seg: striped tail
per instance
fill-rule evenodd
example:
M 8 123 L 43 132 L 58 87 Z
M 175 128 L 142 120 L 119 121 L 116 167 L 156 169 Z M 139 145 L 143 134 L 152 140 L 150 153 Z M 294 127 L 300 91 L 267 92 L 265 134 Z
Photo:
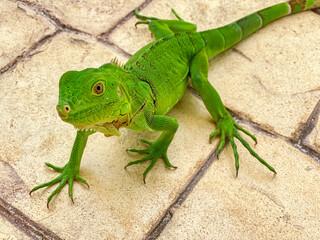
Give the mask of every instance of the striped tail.
M 206 43 L 207 54 L 209 58 L 210 58 L 227 49 L 231 47 L 243 39 L 247 37 L 264 26 L 274 21 L 275 20 L 288 15 L 303 11 L 320 7 L 320 0 L 291 0 L 291 1 L 278 4 L 251 14 L 232 23 L 222 27 L 201 32 L 200 33 L 203 39 Z

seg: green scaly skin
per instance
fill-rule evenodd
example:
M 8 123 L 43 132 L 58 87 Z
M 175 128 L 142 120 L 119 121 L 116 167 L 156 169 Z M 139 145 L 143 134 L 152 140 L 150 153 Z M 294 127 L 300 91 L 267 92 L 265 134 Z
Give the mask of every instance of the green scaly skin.
M 225 108 L 217 92 L 208 81 L 208 60 L 214 56 L 228 49 L 267 24 L 281 17 L 320 6 L 320 0 L 291 0 L 293 1 L 278 4 L 247 16 L 226 26 L 201 32 L 196 32 L 196 25 L 186 22 L 173 11 L 178 20 L 164 20 L 140 15 L 136 9 L 136 17 L 143 19 L 135 24 L 147 24 L 157 40 L 145 46 L 132 56 L 125 65 L 121 65 L 115 60 L 98 68 L 91 68 L 80 71 L 68 71 L 61 77 L 59 85 L 59 102 L 57 106 L 58 113 L 62 120 L 73 125 L 78 129 L 69 162 L 63 167 L 56 167 L 46 162 L 48 166 L 61 173 L 58 177 L 53 180 L 33 188 L 30 193 L 36 190 L 56 183 L 60 183 L 48 198 L 47 205 L 58 192 L 68 183 L 69 187 L 69 195 L 72 199 L 72 190 L 74 179 L 86 183 L 79 173 L 81 159 L 89 135 L 99 131 L 107 136 L 120 135 L 119 128 L 124 127 L 137 131 L 147 130 L 161 132 L 160 137 L 153 142 L 141 139 L 141 141 L 149 145 L 149 148 L 141 150 L 132 149 L 128 151 L 141 153 L 147 155 L 139 160 L 128 163 L 126 167 L 135 164 L 151 160 L 150 164 L 143 174 L 144 183 L 147 174 L 161 156 L 169 168 L 176 168 L 168 161 L 167 150 L 178 128 L 178 120 L 164 115 L 181 99 L 186 90 L 188 76 L 190 76 L 192 84 L 203 100 L 207 109 L 216 123 L 217 129 L 210 134 L 210 140 L 219 135 L 221 139 L 217 152 L 220 153 L 227 137 L 230 141 L 234 152 L 236 172 L 237 177 L 239 168 L 239 158 L 234 138 L 238 139 L 251 154 L 271 171 L 277 173 L 274 169 L 256 153 L 240 135 L 240 130 L 257 142 L 255 137 L 236 123 Z

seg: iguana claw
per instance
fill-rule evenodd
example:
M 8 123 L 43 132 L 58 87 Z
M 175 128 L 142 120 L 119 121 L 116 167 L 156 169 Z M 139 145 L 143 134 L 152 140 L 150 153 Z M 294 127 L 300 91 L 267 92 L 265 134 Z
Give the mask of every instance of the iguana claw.
M 142 24 L 148 24 L 151 22 L 147 21 L 138 21 L 135 23 L 135 27 L 137 27 L 137 25 Z
M 176 169 L 178 167 L 173 166 L 170 162 L 167 156 L 167 150 L 168 146 L 162 144 L 156 141 L 155 142 L 151 142 L 144 139 L 140 139 L 140 141 L 149 145 L 150 145 L 150 147 L 146 149 L 128 149 L 127 151 L 140 153 L 147 154 L 149 154 L 147 156 L 139 160 L 129 162 L 125 167 L 125 169 L 129 166 L 136 164 L 142 163 L 146 161 L 151 160 L 150 164 L 146 169 L 143 174 L 143 182 L 146 184 L 145 178 L 148 173 L 153 167 L 157 161 L 160 156 L 164 159 L 165 163 L 168 167 L 172 169 Z
M 49 163 L 45 163 L 47 166 L 61 173 L 59 176 L 54 179 L 50 181 L 37 186 L 32 189 L 29 193 L 31 196 L 31 193 L 39 189 L 44 187 L 51 186 L 59 182 L 61 183 L 58 186 L 51 194 L 48 198 L 47 201 L 47 208 L 49 208 L 49 204 L 53 197 L 60 192 L 63 187 L 68 183 L 69 187 L 69 196 L 72 202 L 73 203 L 74 203 L 73 196 L 73 189 L 72 191 L 74 180 L 77 180 L 82 182 L 87 185 L 88 189 L 90 187 L 89 186 L 86 181 L 86 180 L 82 178 L 79 175 L 79 171 L 75 170 L 77 169 L 70 168 L 67 163 L 64 167 L 58 167 L 53 165 Z
M 135 10 L 135 14 L 137 18 L 144 20 L 162 20 L 157 18 L 153 17 L 150 17 L 142 15 L 139 14 L 139 11 L 136 7 Z M 172 13 L 176 16 L 178 20 L 184 22 L 184 20 L 178 15 L 174 9 L 171 9 Z M 149 21 L 139 21 L 135 23 L 135 27 L 139 24 L 148 24 L 151 22 Z
M 248 151 L 253 156 L 262 164 L 268 168 L 268 169 L 276 174 L 276 172 L 272 166 L 271 166 L 256 153 L 250 146 L 240 135 L 238 131 L 239 130 L 243 132 L 254 140 L 257 145 L 257 141 L 256 137 L 246 130 L 244 129 L 235 122 L 229 114 L 227 116 L 218 121 L 217 122 L 217 130 L 216 130 L 211 133 L 209 137 L 209 139 L 210 143 L 212 139 L 217 136 L 220 135 L 220 142 L 217 150 L 218 154 L 221 152 L 225 144 L 225 138 L 227 137 L 229 140 L 233 149 L 235 159 L 236 177 L 238 176 L 239 168 L 239 157 L 237 149 L 237 147 L 234 141 L 234 137 L 237 138 Z

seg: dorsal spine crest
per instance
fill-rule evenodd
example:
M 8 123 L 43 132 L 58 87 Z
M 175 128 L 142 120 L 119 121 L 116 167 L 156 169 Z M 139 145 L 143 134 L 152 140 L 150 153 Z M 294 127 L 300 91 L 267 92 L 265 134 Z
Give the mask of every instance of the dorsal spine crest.
M 111 59 L 110 63 L 111 63 L 126 70 L 127 70 L 125 64 L 120 62 L 117 57 L 115 57 Z

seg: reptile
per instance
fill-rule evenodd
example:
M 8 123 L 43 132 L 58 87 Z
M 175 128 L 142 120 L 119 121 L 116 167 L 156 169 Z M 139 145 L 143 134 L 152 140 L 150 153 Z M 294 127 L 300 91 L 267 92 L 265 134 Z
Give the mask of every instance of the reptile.
M 59 176 L 52 180 L 33 188 L 30 192 L 59 183 L 58 187 L 51 193 L 47 200 L 47 207 L 54 196 L 67 184 L 69 195 L 73 203 L 73 185 L 75 180 L 87 184 L 86 180 L 81 177 L 79 172 L 81 159 L 89 136 L 97 132 L 102 133 L 106 136 L 120 136 L 119 128 L 125 128 L 140 132 L 144 130 L 161 132 L 160 136 L 153 142 L 142 139 L 140 140 L 149 146 L 145 149 L 129 149 L 129 151 L 147 155 L 138 160 L 129 162 L 125 167 L 151 160 L 150 164 L 143 173 L 144 184 L 147 175 L 159 158 L 163 158 L 166 165 L 170 168 L 175 168 L 168 159 L 167 150 L 178 128 L 177 119 L 164 115 L 173 108 L 185 93 L 190 77 L 192 86 L 201 97 L 206 107 L 216 124 L 216 129 L 209 136 L 210 140 L 220 135 L 220 140 L 217 150 L 220 154 L 228 138 L 233 149 L 235 161 L 236 177 L 239 170 L 239 157 L 234 139 L 238 139 L 250 153 L 254 157 L 276 175 L 275 169 L 259 156 L 241 136 L 240 131 L 247 135 L 257 144 L 256 137 L 236 123 L 224 106 L 219 95 L 208 80 L 209 59 L 230 48 L 259 29 L 279 18 L 306 10 L 320 7 L 320 0 L 292 0 L 287 2 L 280 3 L 256 12 L 225 26 L 200 32 L 196 32 L 196 25 L 185 21 L 172 9 L 173 13 L 178 20 L 167 20 L 144 16 L 135 9 L 135 16 L 140 19 L 136 24 L 147 24 L 150 30 L 156 39 L 139 50 L 124 64 L 120 64 L 118 60 L 114 60 L 97 68 L 88 68 L 81 71 L 69 71 L 63 74 L 59 82 L 59 101 L 56 107 L 58 114 L 63 121 L 71 124 L 77 129 L 77 133 L 68 163 L 61 168 L 48 163 L 46 165 L 56 171 L 61 172 Z

